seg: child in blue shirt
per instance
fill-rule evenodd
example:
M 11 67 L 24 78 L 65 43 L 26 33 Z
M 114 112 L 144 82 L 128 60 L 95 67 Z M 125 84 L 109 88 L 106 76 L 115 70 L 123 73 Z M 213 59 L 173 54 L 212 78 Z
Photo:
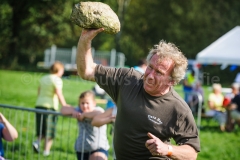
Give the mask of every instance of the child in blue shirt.
M 18 136 L 18 134 L 16 130 L 8 121 L 0 111 L 0 159 L 3 159 L 4 155 L 3 145 L 2 142 L 2 138 L 6 140 L 7 141 L 11 141 L 15 140 Z

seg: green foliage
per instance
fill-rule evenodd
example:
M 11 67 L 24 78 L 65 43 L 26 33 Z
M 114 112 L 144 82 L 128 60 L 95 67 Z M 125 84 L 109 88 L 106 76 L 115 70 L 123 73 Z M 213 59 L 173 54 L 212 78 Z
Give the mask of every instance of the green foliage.
M 124 47 L 123 52 L 136 59 L 139 56 L 146 55 L 151 47 L 162 39 L 175 43 L 183 52 L 188 58 L 194 59 L 197 53 L 206 47 L 222 35 L 237 25 L 239 25 L 240 20 L 238 12 L 240 8 L 239 3 L 234 1 L 219 1 L 221 2 L 201 0 L 203 1 L 192 1 L 188 0 L 184 1 L 157 1 L 151 0 L 147 1 L 141 0 L 136 1 L 132 1 L 127 11 L 126 21 L 124 29 L 123 37 L 128 36 L 132 37 L 126 41 L 130 40 L 135 51 L 129 54 L 129 49 Z M 134 59 L 132 58 L 130 62 L 126 63 L 133 65 Z M 230 16 L 232 20 L 228 20 Z M 135 22 L 133 23 L 126 23 L 128 22 Z

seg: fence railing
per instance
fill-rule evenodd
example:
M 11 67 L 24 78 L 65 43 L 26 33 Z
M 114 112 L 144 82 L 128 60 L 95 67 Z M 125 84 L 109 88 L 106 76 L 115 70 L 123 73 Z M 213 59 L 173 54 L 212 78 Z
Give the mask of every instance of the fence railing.
M 65 70 L 70 71 L 74 71 L 77 69 L 76 62 L 76 54 L 77 50 L 76 46 L 74 46 L 71 48 L 57 48 L 57 46 L 53 45 L 52 44 L 51 48 L 46 49 L 44 52 L 44 61 L 38 63 L 38 67 L 48 68 L 56 61 L 60 61 L 64 64 Z M 95 50 L 93 47 L 92 49 L 93 59 L 95 63 L 104 65 L 105 66 L 120 67 L 124 67 L 125 65 L 125 56 L 123 53 L 119 52 L 118 52 L 114 49 L 113 49 L 110 51 L 105 51 Z
M 0 111 L 16 129 L 18 132 L 18 137 L 15 141 L 11 142 L 6 142 L 8 141 L 3 140 L 3 146 L 6 159 L 11 160 L 40 160 L 44 159 L 53 160 L 57 160 L 61 159 L 72 160 L 77 159 L 76 154 L 74 149 L 74 145 L 78 135 L 78 128 L 76 119 L 72 118 L 68 116 L 64 116 L 59 112 L 49 111 L 38 109 L 29 108 L 23 107 L 12 106 L 3 104 L 0 104 Z M 48 157 L 43 156 L 43 147 L 44 141 L 40 145 L 40 153 L 35 153 L 32 146 L 32 142 L 33 142 L 37 139 L 36 135 L 35 122 L 35 113 L 44 114 L 49 114 L 58 116 L 57 130 L 55 139 L 54 139 L 50 154 Z M 112 150 L 112 145 L 109 151 L 109 160 L 111 160 L 113 155 Z M 110 133 L 108 137 L 109 140 L 109 144 L 112 144 L 112 138 Z

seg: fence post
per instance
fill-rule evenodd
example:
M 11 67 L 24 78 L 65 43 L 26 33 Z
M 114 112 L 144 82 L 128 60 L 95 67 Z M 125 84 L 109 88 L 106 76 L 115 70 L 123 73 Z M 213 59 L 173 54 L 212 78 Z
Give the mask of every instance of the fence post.
M 199 93 L 196 94 L 198 98 L 198 109 L 197 114 L 198 112 L 197 121 L 197 126 L 199 130 L 199 135 L 200 133 L 201 121 L 202 107 L 203 98 L 201 94 Z
M 51 51 L 50 55 L 51 53 L 50 60 L 50 65 L 51 65 L 55 62 L 56 52 L 57 48 L 56 45 L 53 44 L 51 47 Z
M 110 55 L 111 53 L 110 58 L 110 66 L 113 67 L 115 66 L 116 58 L 116 50 L 114 49 L 112 49 Z
M 120 67 L 124 67 L 125 65 L 125 55 L 124 54 L 120 52 L 119 54 L 118 52 L 118 66 Z
M 46 49 L 44 52 L 44 67 L 46 67 L 46 68 L 50 66 L 50 49 Z

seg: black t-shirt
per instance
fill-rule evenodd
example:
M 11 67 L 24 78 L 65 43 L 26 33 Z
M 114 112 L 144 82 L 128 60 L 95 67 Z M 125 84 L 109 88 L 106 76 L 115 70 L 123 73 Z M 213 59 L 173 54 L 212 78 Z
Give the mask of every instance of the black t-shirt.
M 236 104 L 237 106 L 236 110 L 240 112 L 240 94 L 237 94 L 232 100 L 231 102 Z
M 118 108 L 117 116 L 115 121 L 114 144 L 115 153 L 118 160 L 125 160 L 136 159 L 140 160 L 153 159 L 169 159 L 167 156 L 159 157 L 152 156 L 148 149 L 145 146 L 145 142 L 149 139 L 147 133 L 149 132 L 159 138 L 165 143 L 170 143 L 170 138 L 173 138 L 178 145 L 188 144 L 194 148 L 198 153 L 200 150 L 200 145 L 197 127 L 190 109 L 183 99 L 171 88 L 167 94 L 157 97 L 152 96 L 145 92 L 143 85 L 143 75 L 133 69 L 123 68 L 114 68 L 97 65 L 95 72 L 95 79 L 99 86 L 105 90 L 112 98 L 115 102 Z

